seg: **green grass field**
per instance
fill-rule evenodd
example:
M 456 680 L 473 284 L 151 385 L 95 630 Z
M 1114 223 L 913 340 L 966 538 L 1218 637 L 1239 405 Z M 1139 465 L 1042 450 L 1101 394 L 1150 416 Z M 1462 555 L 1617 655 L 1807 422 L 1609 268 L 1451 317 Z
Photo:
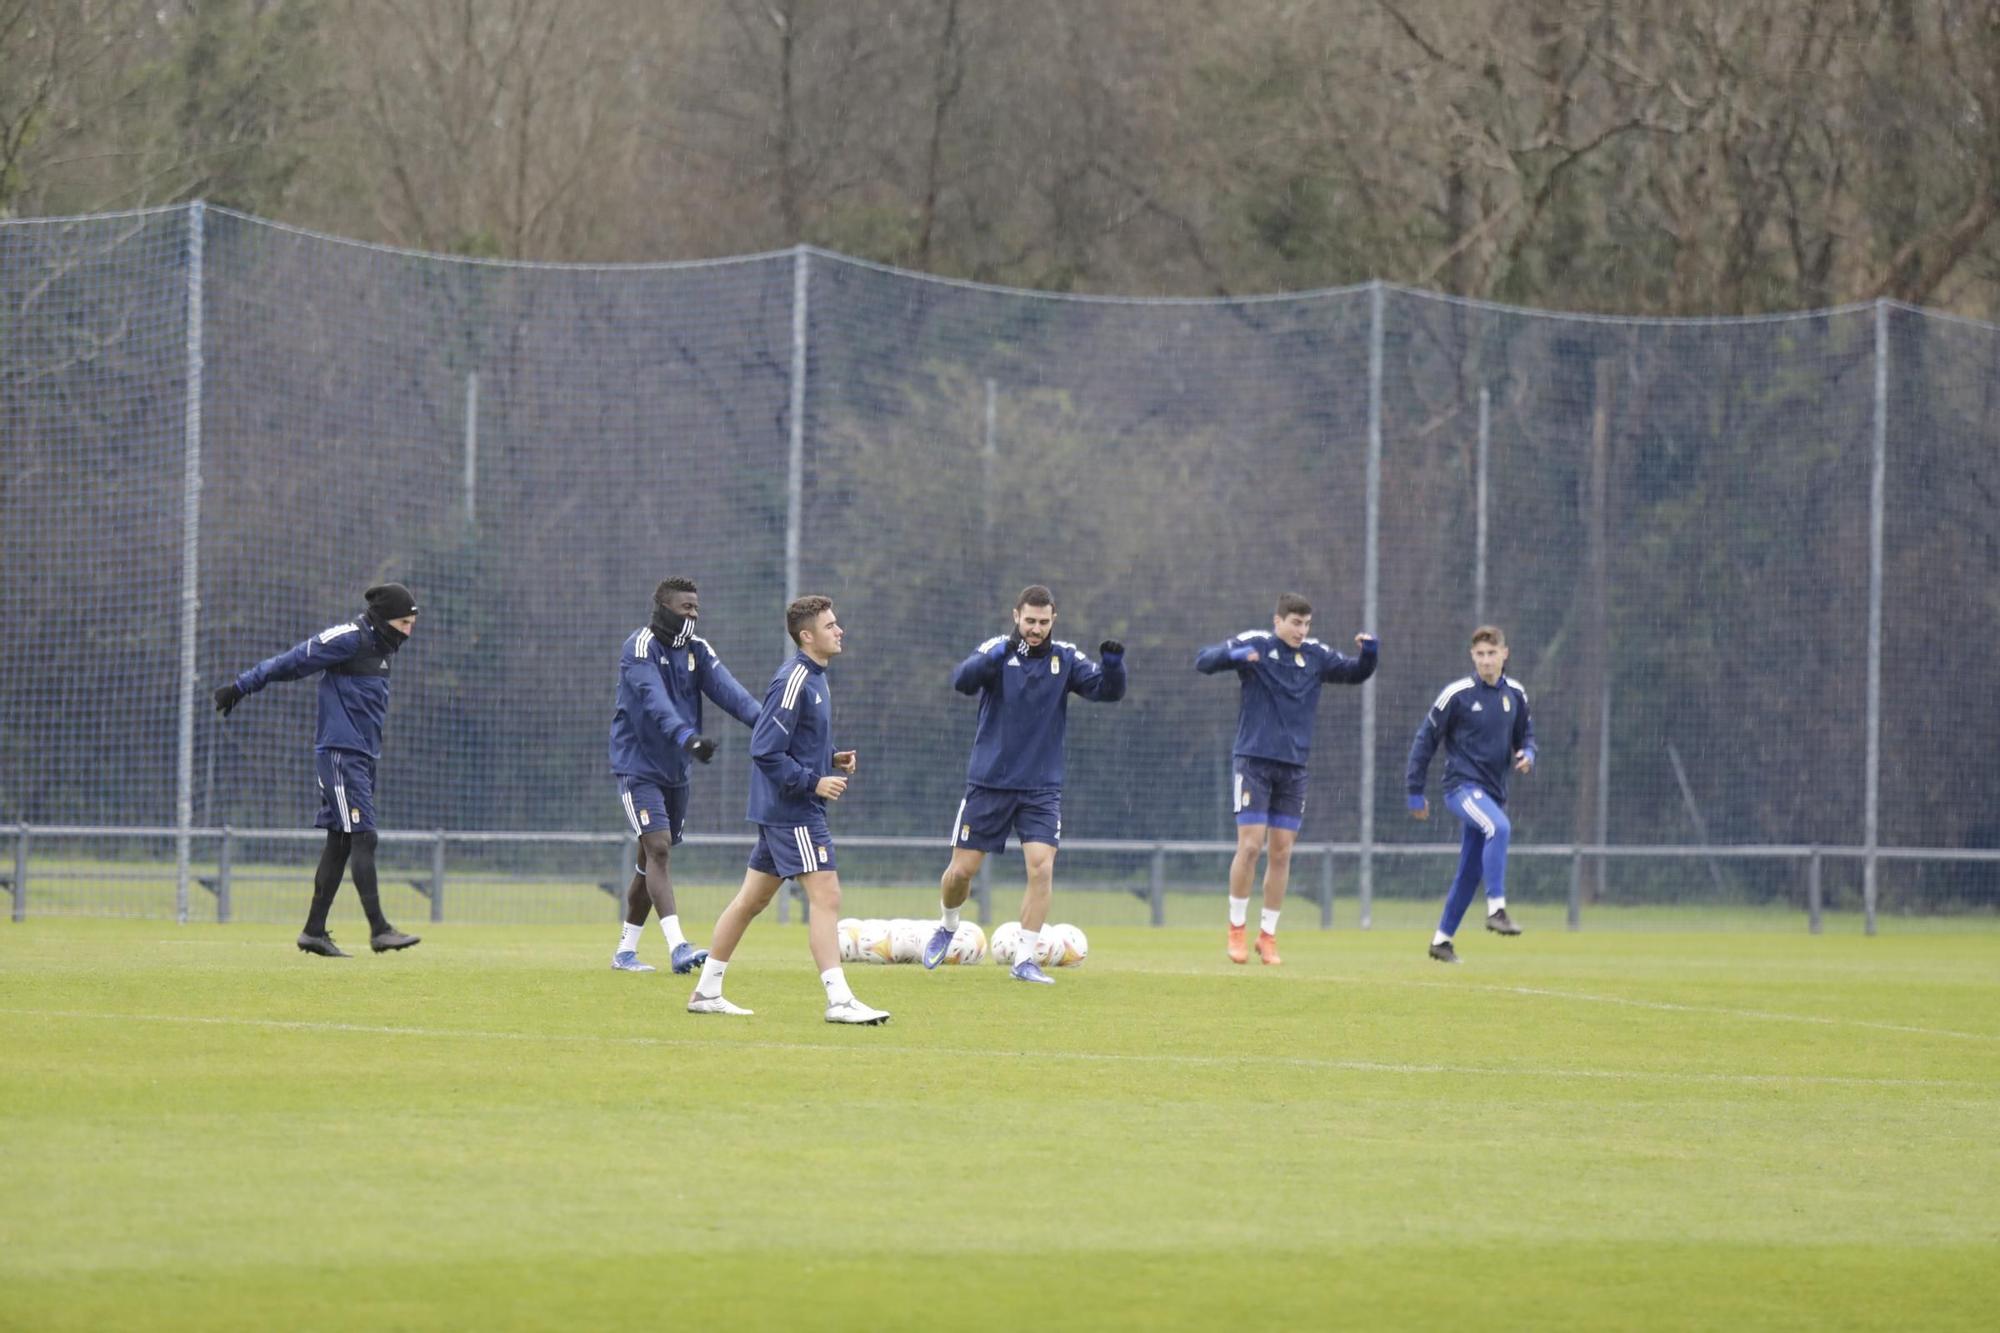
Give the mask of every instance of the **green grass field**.
M 1466 934 L 1461 968 L 1427 962 L 1422 932 L 1288 930 L 1282 970 L 1228 965 L 1217 929 L 1094 928 L 1091 961 L 1049 990 L 1010 983 L 999 969 L 849 968 L 861 997 L 896 1013 L 886 1029 L 828 1029 L 799 925 L 758 924 L 730 976 L 731 997 L 759 1010 L 749 1021 L 689 1017 L 686 979 L 610 973 L 605 926 L 437 927 L 409 954 L 319 961 L 292 950 L 294 927 L 39 919 L 0 930 L 0 1327 L 24 1329 L 1075 1328 L 1986 1328 L 2000 1299 L 2000 929 L 1895 935 L 1640 931 L 1567 934 L 1545 909 L 1517 941 Z

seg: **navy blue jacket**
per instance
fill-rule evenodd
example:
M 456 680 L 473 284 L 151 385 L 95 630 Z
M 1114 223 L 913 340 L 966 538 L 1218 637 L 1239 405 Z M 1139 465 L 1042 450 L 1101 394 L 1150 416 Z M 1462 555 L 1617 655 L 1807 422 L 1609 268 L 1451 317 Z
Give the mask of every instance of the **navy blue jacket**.
M 1448 795 L 1463 786 L 1476 786 L 1504 806 L 1509 772 L 1516 752 L 1524 751 L 1533 759 L 1536 747 L 1526 691 L 1503 673 L 1495 685 L 1487 685 L 1474 674 L 1445 686 L 1417 730 L 1410 750 L 1406 778 L 1408 796 L 1422 797 L 1429 764 L 1440 743 L 1444 745 L 1447 759 L 1441 789 Z
M 758 719 L 758 703 L 725 668 L 707 641 L 694 634 L 689 622 L 671 644 L 663 643 L 650 628 L 640 628 L 626 639 L 621 650 L 609 741 L 609 763 L 613 774 L 676 787 L 688 783 L 690 758 L 681 745 L 702 730 L 703 694 L 748 727 Z
M 1315 638 L 1306 638 L 1299 649 L 1290 648 L 1270 630 L 1253 630 L 1199 650 L 1194 667 L 1206 675 L 1234 669 L 1242 684 L 1238 723 L 1232 754 L 1304 766 L 1309 760 L 1315 722 L 1315 710 L 1322 684 L 1329 681 L 1358 685 L 1374 675 L 1378 659 L 1378 644 L 1371 638 L 1356 657 L 1347 657 Z M 1254 650 L 1257 661 L 1247 660 Z
M 953 670 L 952 685 L 961 693 L 981 696 L 968 777 L 970 784 L 1008 790 L 1059 790 L 1063 784 L 1067 699 L 1072 692 L 1092 701 L 1114 702 L 1124 697 L 1127 682 L 1123 656 L 1107 656 L 1101 668 L 1071 642 L 1047 641 L 1039 648 L 1012 655 L 1007 651 L 1008 635 L 989 640 Z
M 389 697 L 391 653 L 387 644 L 362 617 L 331 627 L 237 675 L 236 685 L 245 695 L 254 694 L 271 682 L 295 680 L 322 672 L 317 691 L 315 750 L 346 750 L 379 758 L 382 727 Z
M 825 803 L 815 790 L 820 779 L 832 772 L 831 697 L 825 668 L 801 651 L 781 666 L 768 686 L 752 735 L 748 821 L 759 825 L 798 826 L 824 811 Z

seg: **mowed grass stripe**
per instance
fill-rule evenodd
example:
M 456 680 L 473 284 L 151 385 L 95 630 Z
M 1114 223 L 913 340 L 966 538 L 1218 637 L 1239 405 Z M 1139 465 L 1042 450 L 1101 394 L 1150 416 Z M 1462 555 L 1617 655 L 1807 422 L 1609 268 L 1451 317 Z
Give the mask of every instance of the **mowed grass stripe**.
M 842 1059 L 918 1058 L 1047 1060 L 1176 1065 L 1203 1068 L 1254 1066 L 1337 1072 L 1513 1078 L 1626 1080 L 1671 1083 L 1719 1083 L 1980 1089 L 1991 1085 L 1972 1080 L 1765 1073 L 1693 1073 L 1651 1070 L 1413 1063 L 1239 1054 L 1207 1055 L 1086 1051 L 1045 1048 L 902 1046 L 888 1039 L 848 1043 L 735 1040 L 724 1047 L 712 1040 L 617 1034 L 544 1033 L 279 1019 L 0 1007 L 0 1015 L 59 1020 L 210 1025 L 288 1031 L 429 1039 L 625 1046 L 644 1048 L 749 1050 L 827 1055 Z M 705 1024 L 730 1020 L 704 1019 Z

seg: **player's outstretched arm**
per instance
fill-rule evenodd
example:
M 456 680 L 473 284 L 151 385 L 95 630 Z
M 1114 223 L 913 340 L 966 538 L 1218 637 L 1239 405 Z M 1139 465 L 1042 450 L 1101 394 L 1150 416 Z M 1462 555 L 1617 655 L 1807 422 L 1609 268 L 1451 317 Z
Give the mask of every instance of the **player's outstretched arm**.
M 962 694 L 973 695 L 997 680 L 1002 664 L 1012 650 L 1015 641 L 1010 634 L 990 638 L 955 668 L 952 677 L 953 688 Z
M 1356 636 L 1357 656 L 1350 657 L 1328 648 L 1321 670 L 1321 680 L 1335 683 L 1360 684 L 1372 677 L 1378 665 L 1379 641 L 1372 635 L 1360 634 Z
M 1237 637 L 1203 647 L 1198 651 L 1195 661 L 1195 669 L 1204 674 L 1215 674 L 1230 670 L 1239 670 L 1258 660 L 1260 655 L 1254 643 Z
M 759 718 L 760 706 L 756 698 L 733 677 L 714 652 L 703 643 L 697 653 L 699 687 L 709 699 L 746 726 L 754 728 Z
M 1108 639 L 1100 644 L 1101 666 L 1078 651 L 1069 679 L 1069 690 L 1092 702 L 1117 702 L 1126 694 L 1127 678 L 1124 660 L 1124 645 L 1120 641 Z
M 259 691 L 269 683 L 301 679 L 345 662 L 360 654 L 370 643 L 370 638 L 356 622 L 347 622 L 333 626 L 281 653 L 265 660 L 236 677 L 233 683 L 237 691 L 237 700 Z M 223 689 L 214 692 L 218 709 L 226 713 L 228 709 L 222 707 Z

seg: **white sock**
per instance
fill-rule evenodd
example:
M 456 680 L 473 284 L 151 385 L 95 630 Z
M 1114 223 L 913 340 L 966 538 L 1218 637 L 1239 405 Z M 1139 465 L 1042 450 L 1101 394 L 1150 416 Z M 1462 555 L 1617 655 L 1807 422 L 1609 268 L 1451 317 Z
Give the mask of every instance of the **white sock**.
M 1434 932 L 1434 937 L 1432 942 L 1433 946 L 1450 942 L 1451 937 L 1441 930 Z
M 618 952 L 636 952 L 643 935 L 643 925 L 634 925 L 626 922 L 622 928 Z
M 1260 929 L 1263 934 L 1274 936 L 1277 928 L 1280 913 L 1277 909 L 1262 908 L 1260 914 Z
M 729 962 L 711 956 L 703 963 L 699 981 L 696 987 L 696 993 L 710 997 L 722 995 L 723 977 Z
M 845 979 L 843 967 L 837 965 L 821 973 L 821 979 L 829 1004 L 837 1004 L 854 1000 L 854 996 Z
M 942 906 L 940 925 L 955 932 L 960 924 L 962 906 L 958 907 Z
M 1024 928 L 1020 934 L 1016 952 L 1016 964 L 1023 962 L 1037 962 L 1037 952 L 1039 931 L 1031 931 Z
M 1235 928 L 1242 928 L 1246 925 L 1249 897 L 1239 898 L 1231 895 L 1228 899 L 1229 907 L 1229 924 Z
M 677 914 L 660 917 L 661 928 L 671 950 L 687 942 Z
M 1487 912 L 1489 916 L 1504 910 L 1506 905 L 1505 896 L 1488 897 L 1487 904 Z

